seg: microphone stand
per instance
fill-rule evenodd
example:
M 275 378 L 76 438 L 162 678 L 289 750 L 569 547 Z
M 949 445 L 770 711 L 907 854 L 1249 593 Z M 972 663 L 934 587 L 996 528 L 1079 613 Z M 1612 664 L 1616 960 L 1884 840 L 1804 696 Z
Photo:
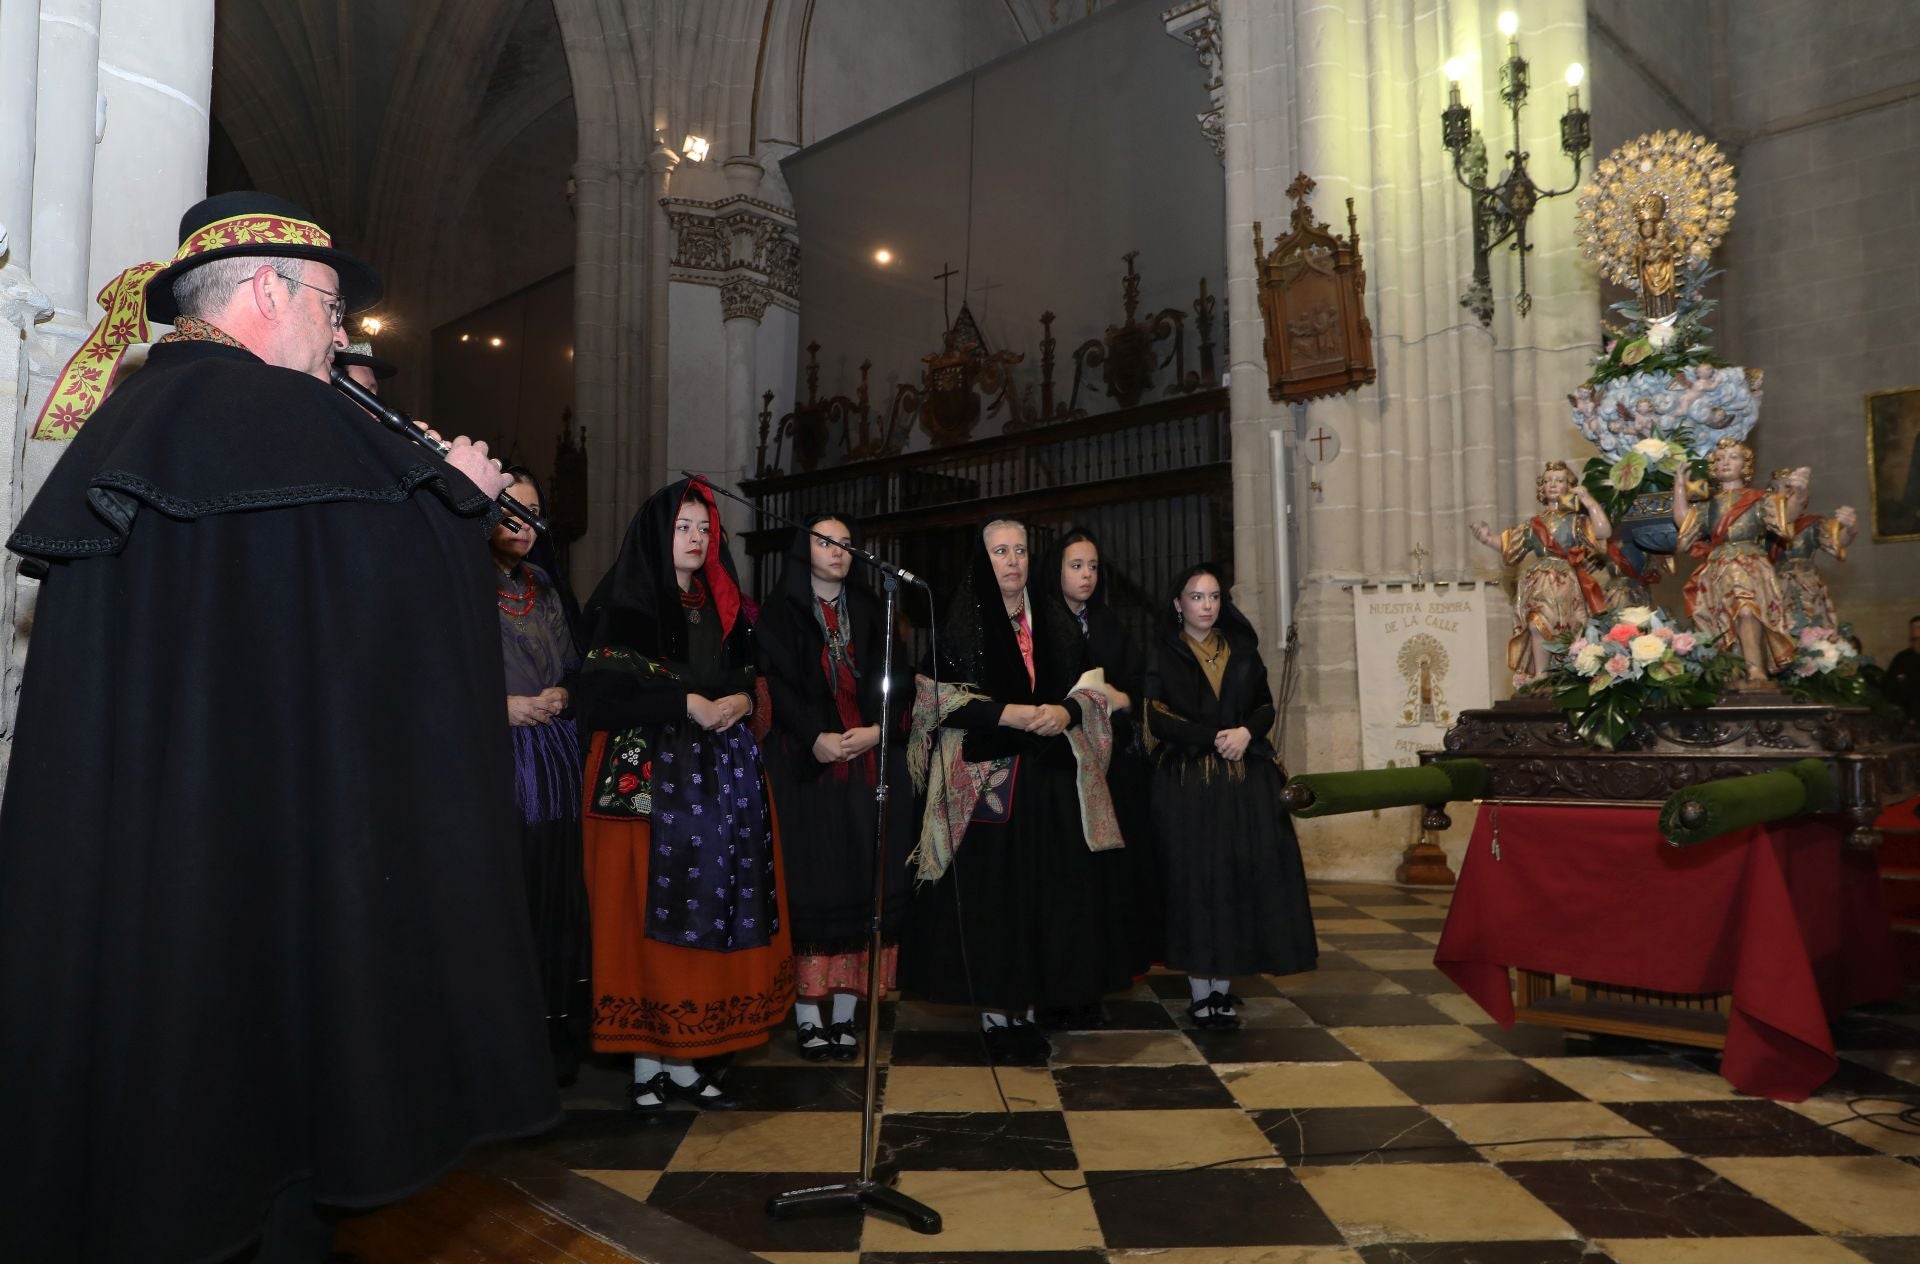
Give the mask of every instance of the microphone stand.
M 429 435 L 403 412 L 387 404 L 372 392 L 336 367 L 330 367 L 331 384 L 367 412 L 385 428 L 443 458 L 450 449 L 450 445 Z M 506 517 L 522 522 L 539 534 L 548 532 L 548 523 L 507 492 L 503 491 L 493 501 Z
M 898 585 L 903 580 L 927 589 L 925 581 L 861 548 L 845 545 L 803 524 L 765 510 L 735 493 L 708 483 L 714 492 L 754 509 L 758 513 L 846 550 L 878 571 L 886 597 L 880 684 L 880 732 L 875 793 L 876 819 L 868 950 L 866 1035 L 860 1164 L 857 1179 L 776 1193 L 767 1200 L 767 1213 L 776 1220 L 807 1212 L 880 1210 L 894 1215 L 922 1234 L 938 1234 L 942 1228 L 941 1214 L 894 1188 L 899 1173 L 894 1165 L 878 1163 L 878 1096 L 881 972 L 886 885 L 888 805 L 888 757 L 890 741 L 892 664 Z

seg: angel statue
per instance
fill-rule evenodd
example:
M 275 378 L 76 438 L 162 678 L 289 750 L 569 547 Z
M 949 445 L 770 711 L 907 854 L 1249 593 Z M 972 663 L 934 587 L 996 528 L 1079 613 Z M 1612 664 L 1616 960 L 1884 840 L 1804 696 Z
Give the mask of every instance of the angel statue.
M 1471 529 L 1478 542 L 1499 552 L 1505 565 L 1525 563 L 1516 591 L 1516 630 L 1508 645 L 1508 662 L 1519 685 L 1541 677 L 1552 665 L 1548 642 L 1569 643 L 1584 627 L 1589 617 L 1607 609 L 1604 594 L 1590 571 L 1590 560 L 1601 555 L 1613 529 L 1605 510 L 1579 482 L 1565 461 L 1550 461 L 1535 481 L 1542 512 L 1526 522 L 1495 535 L 1486 522 L 1474 522 Z
M 1796 633 L 1807 627 L 1836 628 L 1838 620 L 1827 585 L 1814 564 L 1821 551 L 1843 561 L 1859 530 L 1857 512 L 1850 506 L 1838 506 L 1831 517 L 1806 513 L 1810 475 L 1809 468 L 1780 468 L 1771 472 L 1770 490 L 1786 499 L 1789 534 L 1773 543 L 1770 552 L 1788 616 L 1789 627 Z
M 1686 477 L 1676 477 L 1672 511 L 1678 531 L 1676 551 L 1684 549 L 1701 562 L 1685 584 L 1686 610 L 1701 638 L 1728 652 L 1738 652 L 1747 664 L 1746 688 L 1765 686 L 1768 675 L 1789 665 L 1797 645 L 1784 597 L 1768 553 L 1768 541 L 1791 539 L 1791 515 L 1786 495 L 1749 486 L 1754 460 L 1752 450 L 1735 439 L 1722 438 L 1707 457 L 1713 491 L 1697 501 Z M 1810 477 L 1810 469 L 1793 472 Z

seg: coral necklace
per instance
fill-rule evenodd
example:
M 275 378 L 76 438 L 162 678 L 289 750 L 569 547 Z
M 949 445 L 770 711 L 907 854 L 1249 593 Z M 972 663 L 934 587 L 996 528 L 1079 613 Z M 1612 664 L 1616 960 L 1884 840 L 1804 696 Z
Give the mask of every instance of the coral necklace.
M 526 589 L 522 592 L 515 592 L 496 584 L 499 609 L 511 617 L 523 617 L 531 612 L 537 600 L 537 582 L 532 571 L 528 570 L 526 574 Z M 503 572 L 501 578 L 510 584 L 511 576 Z

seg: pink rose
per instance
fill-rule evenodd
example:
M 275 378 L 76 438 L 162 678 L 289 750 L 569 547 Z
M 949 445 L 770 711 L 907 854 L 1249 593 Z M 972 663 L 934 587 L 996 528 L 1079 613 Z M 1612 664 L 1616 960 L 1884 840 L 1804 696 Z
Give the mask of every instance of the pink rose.
M 1697 643 L 1693 634 L 1684 632 L 1674 634 L 1671 644 L 1673 651 L 1680 654 L 1688 654 L 1695 650 Z
M 1584 650 L 1591 644 L 1584 635 L 1575 639 L 1570 645 L 1567 651 L 1568 657 L 1576 656 Z
M 1675 638 L 1675 633 L 1670 627 L 1662 627 L 1654 630 L 1652 634 L 1658 637 L 1662 640 L 1671 643 Z
M 1825 630 L 1816 626 L 1809 626 L 1802 629 L 1799 638 L 1799 643 L 1802 648 L 1810 648 L 1826 638 Z
M 1795 666 L 1794 671 L 1797 676 L 1804 677 L 1812 676 L 1818 669 L 1816 661 L 1808 659 L 1802 661 Z
M 1604 635 L 1604 640 L 1618 644 L 1623 645 L 1629 642 L 1638 634 L 1638 630 L 1634 625 L 1627 623 L 1618 623 Z
M 1608 660 L 1605 666 L 1608 673 L 1617 678 L 1626 676 L 1631 667 L 1631 659 L 1624 655 L 1615 655 Z

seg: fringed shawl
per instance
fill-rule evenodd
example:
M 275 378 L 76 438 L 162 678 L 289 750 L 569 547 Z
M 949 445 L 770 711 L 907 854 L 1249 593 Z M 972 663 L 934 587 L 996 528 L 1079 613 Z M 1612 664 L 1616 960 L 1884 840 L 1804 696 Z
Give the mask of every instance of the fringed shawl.
M 909 860 L 921 882 L 933 882 L 944 876 L 964 836 L 983 790 L 997 768 L 1017 757 L 973 763 L 963 758 L 965 732 L 942 723 L 963 705 L 988 698 L 968 685 L 939 683 L 918 675 L 907 752 L 908 766 L 916 789 L 928 795 L 920 839 Z M 1110 851 L 1125 846 L 1105 776 L 1113 746 L 1107 696 L 1099 686 L 1083 682 L 1070 691 L 1081 707 L 1081 722 L 1065 734 L 1076 760 L 1076 788 L 1084 836 L 1090 851 Z

